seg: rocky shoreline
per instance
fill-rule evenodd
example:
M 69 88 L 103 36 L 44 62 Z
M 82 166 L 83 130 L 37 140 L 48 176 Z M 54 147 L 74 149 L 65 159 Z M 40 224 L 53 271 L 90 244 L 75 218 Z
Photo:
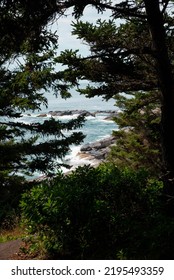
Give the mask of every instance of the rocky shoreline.
M 116 144 L 116 139 L 114 136 L 110 136 L 103 139 L 93 142 L 87 143 L 83 145 L 79 148 L 74 156 L 75 160 L 74 159 L 68 163 L 69 159 L 65 162 L 71 166 L 70 170 L 68 170 L 62 171 L 66 174 L 68 174 L 74 170 L 79 166 L 88 165 L 94 166 L 95 167 L 106 160 L 112 146 Z M 101 119 L 112 121 L 112 117 L 113 118 L 118 115 L 119 112 L 115 110 L 99 110 L 92 112 L 85 110 L 63 110 L 59 111 L 55 110 L 57 111 L 50 111 L 47 113 L 42 113 L 37 116 L 38 117 L 55 117 L 70 116 L 75 117 L 80 115 L 81 116 L 90 117 L 94 118 L 99 116 L 97 115 L 102 115 L 105 117 Z M 34 180 L 37 181 L 41 181 L 43 180 L 47 177 L 45 176 L 44 175 Z
M 98 165 L 106 160 L 108 153 L 109 155 L 110 149 L 111 147 L 116 144 L 116 139 L 114 136 L 110 136 L 101 140 L 95 141 L 97 142 L 88 143 L 82 146 L 76 156 L 81 160 L 82 160 L 81 164 L 79 160 L 79 165 L 77 166 L 72 166 L 70 170 L 65 172 L 66 176 L 67 175 L 77 168 L 78 166 L 82 166 L 86 164 L 88 164 L 92 166 L 97 167 Z M 35 179 L 33 181 L 40 182 L 44 180 L 47 179 L 47 175 L 43 175 Z
M 57 111 L 58 110 L 54 111 L 50 111 L 47 113 L 42 113 L 36 116 L 39 117 L 45 117 L 49 116 L 54 117 L 71 116 L 75 115 L 88 117 L 89 116 L 94 117 L 94 118 L 99 114 L 105 114 L 107 115 L 106 118 L 107 119 L 109 120 L 118 115 L 118 111 L 108 110 L 100 110 L 92 112 L 85 110 L 68 110 L 60 111 L 62 110 Z
M 79 153 L 76 155 L 79 156 L 81 158 L 86 159 L 97 164 L 99 164 L 104 161 L 106 160 L 108 153 L 109 155 L 110 149 L 111 147 L 116 144 L 116 138 L 113 136 L 111 136 L 106 138 L 92 143 L 88 143 L 82 146 Z

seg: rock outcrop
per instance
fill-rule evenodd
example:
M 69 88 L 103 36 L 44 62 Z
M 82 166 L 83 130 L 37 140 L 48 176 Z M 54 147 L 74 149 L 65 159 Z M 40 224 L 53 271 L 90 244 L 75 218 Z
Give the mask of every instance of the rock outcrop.
M 99 141 L 97 141 L 93 143 L 89 143 L 82 146 L 79 153 L 78 154 L 79 157 L 83 158 L 85 157 L 90 159 L 91 160 L 98 160 L 102 162 L 104 160 L 105 160 L 110 150 L 110 147 L 115 144 L 116 140 L 115 137 L 111 136 L 109 137 Z
M 51 111 L 47 114 L 50 114 L 52 116 L 63 116 L 67 115 L 65 116 L 74 115 L 89 116 L 95 117 L 95 113 L 92 113 L 88 111 L 84 110 L 66 110 L 64 111 Z
M 44 113 L 39 114 L 37 117 L 47 117 L 48 115 L 53 117 L 57 116 L 59 117 L 63 116 L 67 116 L 78 115 L 88 117 L 88 116 L 95 117 L 99 114 L 107 114 L 106 119 L 106 120 L 108 119 L 112 120 L 112 119 L 115 115 L 116 117 L 118 113 L 117 111 L 107 110 L 104 111 L 104 110 L 92 112 L 90 112 L 86 110 L 66 110 L 62 111 L 61 110 L 57 111 L 49 111 L 48 114 Z

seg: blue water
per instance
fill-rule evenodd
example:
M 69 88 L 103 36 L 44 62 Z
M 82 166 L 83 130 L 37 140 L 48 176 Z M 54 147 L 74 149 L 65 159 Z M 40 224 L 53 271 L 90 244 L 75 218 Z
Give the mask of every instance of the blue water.
M 64 162 L 69 164 L 75 168 L 79 165 L 88 164 L 92 164 L 91 161 L 86 158 L 82 159 L 78 155 L 80 148 L 83 144 L 94 142 L 101 139 L 105 138 L 111 135 L 113 130 L 117 130 L 117 125 L 112 121 L 105 119 L 108 114 L 102 113 L 96 115 L 96 117 L 86 117 L 85 125 L 81 129 L 81 130 L 85 136 L 84 142 L 79 146 L 71 146 L 71 150 L 69 154 L 65 158 Z M 72 98 L 65 100 L 61 99 L 60 97 L 56 99 L 54 96 L 47 96 L 49 102 L 47 110 L 42 109 L 42 112 L 46 113 L 50 111 L 63 110 L 86 110 L 90 112 L 109 110 L 115 110 L 119 109 L 114 105 L 116 100 L 112 99 L 106 102 L 101 97 L 97 97 L 89 99 L 84 97 L 83 95 L 79 95 L 76 91 L 72 93 Z M 63 116 L 65 117 L 58 118 L 63 120 L 67 119 L 72 117 L 70 116 Z M 68 170 L 64 169 L 62 170 L 66 172 Z M 92 163 L 95 164 L 95 162 Z
M 102 97 L 87 98 L 83 95 L 76 92 L 72 92 L 72 97 L 67 99 L 63 99 L 59 96 L 56 98 L 53 94 L 49 93 L 45 94 L 45 95 L 48 100 L 48 108 L 41 106 L 41 111 L 33 113 L 29 112 L 31 115 L 26 114 L 19 120 L 27 123 L 42 121 L 49 117 L 49 112 L 52 111 L 76 110 L 86 110 L 90 112 L 109 110 L 117 110 L 117 107 L 115 107 L 115 100 L 113 99 L 106 101 L 103 100 Z M 86 121 L 83 127 L 80 129 L 86 136 L 83 144 L 96 141 L 107 136 L 111 135 L 113 130 L 116 130 L 117 128 L 116 124 L 112 121 L 105 120 L 108 114 L 102 113 L 96 115 L 96 117 L 86 117 Z M 64 116 L 60 117 L 54 117 L 63 121 L 70 120 L 73 116 Z M 48 114 L 47 117 L 42 118 L 38 118 L 38 114 Z
M 114 106 L 115 102 L 114 99 L 107 101 L 103 101 L 102 97 L 96 97 L 90 99 L 78 94 L 77 92 L 72 92 L 72 97 L 68 99 L 64 100 L 60 96 L 56 98 L 53 94 L 49 93 L 45 95 L 48 100 L 48 107 L 42 106 L 40 112 L 27 112 L 21 118 L 15 121 L 20 121 L 26 123 L 42 122 L 50 117 L 49 111 L 80 110 L 86 110 L 90 112 L 100 111 L 107 110 L 112 110 L 116 111 L 118 109 Z M 86 159 L 81 159 L 78 155 L 81 146 L 87 143 L 91 143 L 104 138 L 111 135 L 113 130 L 117 129 L 115 122 L 109 120 L 105 120 L 107 114 L 101 113 L 96 115 L 96 117 L 91 117 L 93 116 L 86 117 L 86 121 L 83 127 L 78 131 L 82 131 L 85 136 L 84 142 L 77 146 L 70 146 L 71 149 L 63 161 L 69 164 L 74 168 L 80 165 L 91 163 Z M 54 117 L 63 121 L 67 121 L 67 120 L 77 116 L 64 116 L 60 117 Z M 47 114 L 46 117 L 38 117 L 39 114 Z M 42 174 L 35 173 L 32 177 L 37 177 Z M 67 171 L 64 168 L 63 171 Z

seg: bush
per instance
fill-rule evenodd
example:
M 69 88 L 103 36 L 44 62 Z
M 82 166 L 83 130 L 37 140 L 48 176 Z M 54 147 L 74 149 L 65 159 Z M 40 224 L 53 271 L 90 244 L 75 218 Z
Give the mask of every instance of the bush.
M 1 193 L 0 200 L 0 228 L 3 229 L 11 229 L 15 226 L 19 216 L 20 216 L 20 212 L 19 203 L 21 199 L 22 193 L 26 192 L 27 189 L 31 188 L 31 184 L 26 182 L 23 177 L 15 176 L 16 175 L 10 176 L 1 176 L 3 174 L 0 174 L 0 193 Z
M 93 168 L 88 166 L 80 167 L 67 176 L 60 173 L 56 178 L 51 181 L 47 181 L 35 187 L 30 191 L 24 194 L 21 203 L 23 219 L 32 233 L 37 233 L 43 242 L 45 247 L 52 257 L 66 259 L 110 259 L 127 258 L 129 259 L 160 258 L 161 248 L 156 237 L 162 238 L 161 243 L 165 246 L 165 228 L 161 234 L 162 224 L 167 223 L 163 217 L 160 202 L 162 183 L 153 179 L 149 179 L 147 172 L 142 170 L 135 172 L 127 169 L 121 170 L 112 165 L 101 165 L 99 168 Z M 173 228 L 171 226 L 170 230 L 173 235 Z

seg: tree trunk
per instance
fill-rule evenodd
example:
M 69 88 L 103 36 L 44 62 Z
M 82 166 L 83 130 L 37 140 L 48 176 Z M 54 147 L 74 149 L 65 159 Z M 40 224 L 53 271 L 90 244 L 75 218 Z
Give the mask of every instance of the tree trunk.
M 144 0 L 145 5 L 146 9 L 147 19 L 152 40 L 152 47 L 154 51 L 156 60 L 157 72 L 159 82 L 159 86 L 162 94 L 162 102 L 161 107 L 162 111 L 161 124 L 161 131 L 163 154 L 164 164 L 166 173 L 168 178 L 168 182 L 170 186 L 168 189 L 170 195 L 174 194 L 174 140 L 174 82 L 173 78 L 171 65 L 169 57 L 168 50 L 166 43 L 166 36 L 163 19 L 163 16 L 160 10 L 159 4 L 159 0 Z

